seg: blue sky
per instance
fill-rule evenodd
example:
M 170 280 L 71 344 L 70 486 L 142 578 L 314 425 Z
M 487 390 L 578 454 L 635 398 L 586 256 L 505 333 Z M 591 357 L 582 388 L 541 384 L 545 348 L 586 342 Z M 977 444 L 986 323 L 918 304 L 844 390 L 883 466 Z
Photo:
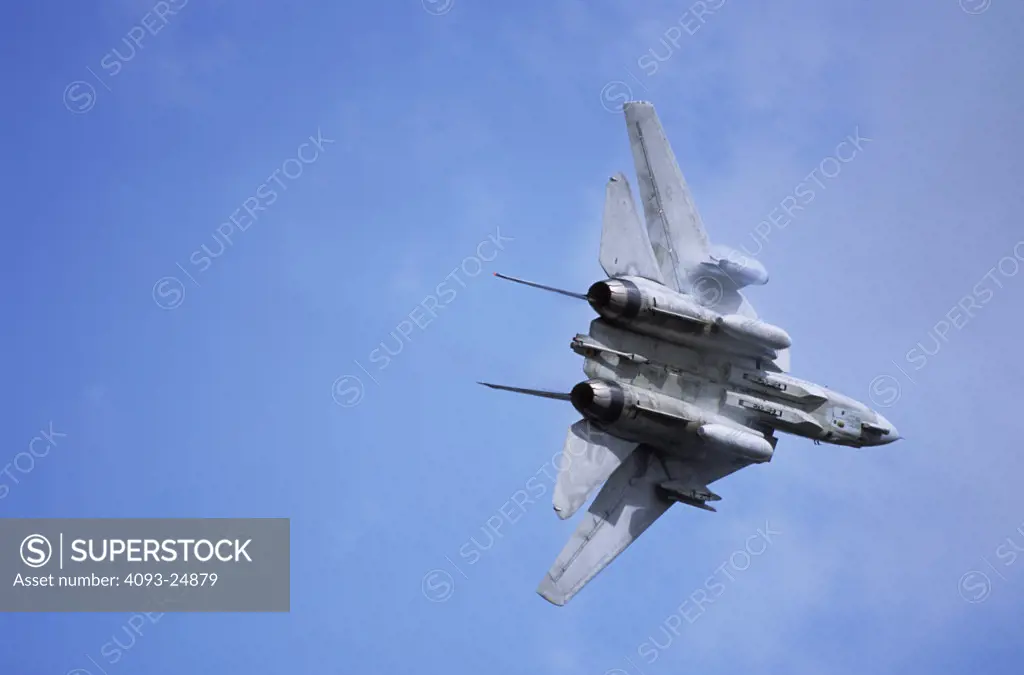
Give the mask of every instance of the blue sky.
M 48 424 L 67 437 L 26 472 L 15 469 L 0 507 L 4 517 L 291 517 L 292 611 L 285 615 L 164 615 L 111 664 L 100 652 L 128 624 L 131 614 L 6 615 L 0 672 L 29 673 L 115 673 L 245 672 L 664 673 L 754 668 L 766 673 L 1019 672 L 1024 571 L 1024 519 L 1018 422 L 1022 375 L 1018 353 L 1024 283 L 1014 258 L 1024 208 L 1021 115 L 1024 8 L 1007 0 L 783 2 L 654 2 L 384 3 L 169 1 L 163 25 L 151 16 L 156 3 L 122 0 L 95 6 L 31 3 L 10 8 L 1 49 L 10 68 L 3 117 L 6 168 L 3 464 L 10 464 Z M 575 416 L 569 406 L 482 390 L 476 379 L 565 389 L 584 377 L 567 341 L 591 320 L 588 308 L 492 279 L 495 270 L 581 290 L 601 275 L 596 261 L 604 181 L 632 165 L 621 114 L 608 112 L 624 95 L 655 102 L 714 242 L 757 249 L 773 280 L 749 294 L 762 316 L 793 335 L 793 372 L 879 406 L 907 438 L 894 446 L 856 451 L 785 437 L 771 464 L 742 471 L 715 486 L 723 498 L 717 515 L 676 506 L 566 608 L 551 607 L 533 591 L 576 524 L 553 516 L 545 471 Z M 833 173 L 787 226 L 756 229 L 816 171 Z M 724 590 L 714 603 L 680 623 L 680 606 L 714 574 Z M 532 478 L 546 490 L 537 502 L 508 518 L 501 509 Z M 778 533 L 763 553 L 736 565 L 749 538 L 767 526 Z M 828 163 L 842 140 L 855 133 L 868 140 L 852 161 Z M 428 326 L 412 328 L 411 312 L 444 294 Z M 406 335 L 386 368 L 374 353 L 404 330 Z M 157 28 L 132 51 L 123 39 L 144 22 Z M 265 208 L 253 222 L 244 219 L 248 199 Z M 220 256 L 200 264 L 203 244 Z

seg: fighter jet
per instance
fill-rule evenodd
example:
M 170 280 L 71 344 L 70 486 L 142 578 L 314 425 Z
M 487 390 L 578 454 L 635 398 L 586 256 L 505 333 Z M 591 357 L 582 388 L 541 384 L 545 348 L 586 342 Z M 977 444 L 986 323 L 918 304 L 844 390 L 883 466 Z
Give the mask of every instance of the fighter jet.
M 553 508 L 562 520 L 573 516 L 599 484 L 604 484 L 572 536 L 536 591 L 553 604 L 563 606 L 676 502 L 710 511 L 721 498 L 710 489 L 711 484 L 749 465 L 771 462 L 777 444 L 776 431 L 828 444 L 855 447 L 886 445 L 900 438 L 898 430 L 883 416 L 862 403 L 817 384 L 788 375 L 791 340 L 785 330 L 760 320 L 740 289 L 769 281 L 761 263 L 730 248 L 712 246 L 653 105 L 640 101 L 625 103 L 624 110 L 646 224 L 641 224 L 628 181 L 620 172 L 607 183 L 599 261 L 608 277 L 580 293 L 501 275 L 507 279 L 588 302 L 598 316 L 585 334 L 576 334 L 569 347 L 584 358 L 583 370 L 588 379 L 565 393 L 484 383 L 487 387 L 569 402 L 583 418 L 569 428 L 553 495 Z

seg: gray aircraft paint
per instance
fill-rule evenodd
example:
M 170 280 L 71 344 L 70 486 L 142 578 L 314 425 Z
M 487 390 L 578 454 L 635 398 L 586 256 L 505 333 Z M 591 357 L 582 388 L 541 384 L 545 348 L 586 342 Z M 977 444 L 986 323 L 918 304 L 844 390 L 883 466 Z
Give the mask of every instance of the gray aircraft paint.
M 676 501 L 712 512 L 720 498 L 708 486 L 748 465 L 770 463 L 777 445 L 776 431 L 801 436 L 826 444 L 855 447 L 885 445 L 901 438 L 890 421 L 860 402 L 812 382 L 790 376 L 790 338 L 784 329 L 763 322 L 740 290 L 747 285 L 767 283 L 768 273 L 760 263 L 722 245 L 712 245 L 652 104 L 629 101 L 624 110 L 646 226 L 641 223 L 628 180 L 619 172 L 607 183 L 599 262 L 609 278 L 596 283 L 584 294 L 508 277 L 503 278 L 588 302 L 600 316 L 569 347 L 584 358 L 583 370 L 588 379 L 566 393 L 493 385 L 497 389 L 569 402 L 584 417 L 569 429 L 552 501 L 559 518 L 571 518 L 598 485 L 604 483 L 575 531 L 536 591 L 555 605 L 564 605 Z

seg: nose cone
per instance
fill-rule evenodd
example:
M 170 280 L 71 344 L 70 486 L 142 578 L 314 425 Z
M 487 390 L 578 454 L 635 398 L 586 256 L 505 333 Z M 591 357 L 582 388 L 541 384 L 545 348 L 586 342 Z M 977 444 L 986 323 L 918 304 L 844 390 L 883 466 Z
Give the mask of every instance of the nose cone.
M 877 419 L 877 424 L 881 427 L 888 430 L 888 433 L 882 434 L 879 440 L 879 444 L 888 444 L 901 439 L 902 437 L 899 433 L 898 429 L 881 414 L 876 413 Z

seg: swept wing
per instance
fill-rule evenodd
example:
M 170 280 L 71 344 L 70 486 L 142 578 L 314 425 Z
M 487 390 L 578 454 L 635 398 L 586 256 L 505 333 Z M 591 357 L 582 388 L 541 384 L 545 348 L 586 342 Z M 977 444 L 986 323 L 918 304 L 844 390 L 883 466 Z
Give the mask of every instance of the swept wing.
M 712 511 L 703 502 L 719 498 L 707 489 L 708 485 L 748 465 L 746 460 L 711 454 L 705 460 L 682 460 L 667 456 L 650 446 L 642 444 L 614 469 L 574 533 L 538 587 L 537 592 L 551 603 L 561 606 L 565 604 L 636 539 L 677 500 Z

